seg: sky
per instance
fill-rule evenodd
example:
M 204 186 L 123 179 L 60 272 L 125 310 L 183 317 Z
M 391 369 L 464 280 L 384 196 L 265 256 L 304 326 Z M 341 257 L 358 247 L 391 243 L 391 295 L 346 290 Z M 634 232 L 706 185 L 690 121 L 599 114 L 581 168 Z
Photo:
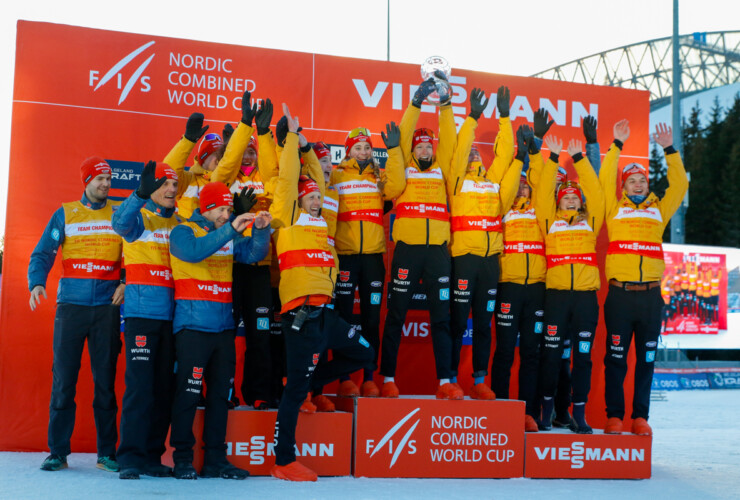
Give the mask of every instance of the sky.
M 0 81 L 0 149 L 4 150 L 6 161 L 0 161 L 0 235 L 4 233 L 6 208 L 17 20 L 38 21 L 160 36 L 378 60 L 386 60 L 388 55 L 388 6 L 390 2 L 390 61 L 419 64 L 429 55 L 443 55 L 454 67 L 493 73 L 526 76 L 589 55 L 625 45 L 670 36 L 672 29 L 672 0 L 560 0 L 530 0 L 526 2 L 491 0 L 427 0 L 423 2 L 403 0 L 312 0 L 283 0 L 266 2 L 221 0 L 214 2 L 186 0 L 130 0 L 120 3 L 80 0 L 12 0 L 4 5 L 0 23 L 0 74 L 6 75 Z M 680 4 L 680 32 L 737 30 L 740 11 L 740 3 L 729 0 L 683 0 Z

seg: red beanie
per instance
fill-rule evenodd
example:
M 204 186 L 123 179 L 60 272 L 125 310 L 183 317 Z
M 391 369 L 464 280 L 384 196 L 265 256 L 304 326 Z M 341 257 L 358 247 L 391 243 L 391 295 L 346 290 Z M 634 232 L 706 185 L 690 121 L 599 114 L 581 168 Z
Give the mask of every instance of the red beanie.
M 208 184 L 200 191 L 199 198 L 201 213 L 204 213 L 212 209 L 222 206 L 226 206 L 233 207 L 233 200 L 232 195 L 227 186 L 220 182 L 212 182 Z
M 309 177 L 305 175 L 301 175 L 299 179 L 298 186 L 298 198 L 299 200 L 308 194 L 312 192 L 316 192 L 320 191 L 318 184 L 314 180 Z
M 161 162 L 157 162 L 155 172 L 155 178 L 160 179 L 163 177 L 177 181 L 178 179 L 177 173 L 167 164 Z
M 84 185 L 86 187 L 92 179 L 99 175 L 106 174 L 110 175 L 112 171 L 110 166 L 103 158 L 96 156 L 92 156 L 83 161 L 81 165 L 81 178 Z
M 649 185 L 649 174 L 646 168 L 640 164 L 636 163 L 631 163 L 623 168 L 621 179 L 623 184 L 626 182 L 629 176 L 639 174 L 644 175 Z
M 220 136 L 215 133 L 209 133 L 204 136 L 198 146 L 195 158 L 201 166 L 207 157 L 218 150 L 224 144 Z
M 422 128 L 416 130 L 413 135 L 412 142 L 412 151 L 419 143 L 433 143 L 434 139 L 434 134 L 430 129 L 426 128 Z
M 318 159 L 331 156 L 331 152 L 329 147 L 323 141 L 319 141 L 313 145 L 313 149 Z
M 577 194 L 583 204 L 583 195 L 580 187 L 577 182 L 571 181 L 566 181 L 559 186 L 557 193 L 557 204 L 559 205 L 561 200 L 565 195 L 570 194 Z
M 371 148 L 373 147 L 370 133 L 368 129 L 363 127 L 359 127 L 354 129 L 349 132 L 345 142 L 345 155 L 349 158 L 349 153 L 354 145 L 360 142 L 367 142 Z

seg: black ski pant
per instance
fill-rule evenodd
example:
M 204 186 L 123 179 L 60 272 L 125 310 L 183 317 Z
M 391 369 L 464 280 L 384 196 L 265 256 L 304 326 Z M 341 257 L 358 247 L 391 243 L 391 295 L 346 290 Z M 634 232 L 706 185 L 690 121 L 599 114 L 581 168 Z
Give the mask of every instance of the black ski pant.
M 287 465 L 295 460 L 295 434 L 299 410 L 308 393 L 313 389 L 322 387 L 342 376 L 371 366 L 374 358 L 373 348 L 354 327 L 344 320 L 333 310 L 327 307 L 303 306 L 308 315 L 298 330 L 292 328 L 297 314 L 301 307 L 296 308 L 282 314 L 282 328 L 286 346 L 287 380 L 279 406 L 275 430 L 275 453 L 277 465 Z M 328 349 L 332 349 L 332 360 L 319 365 L 319 358 Z
M 498 300 L 496 306 L 496 346 L 491 370 L 492 376 L 492 389 L 499 399 L 509 399 L 511 368 L 513 364 L 518 335 L 519 345 L 520 366 L 518 378 L 519 382 L 519 400 L 525 401 L 525 412 L 534 417 L 538 416 L 537 386 L 539 366 L 540 344 L 543 330 L 545 283 L 536 283 L 524 285 L 510 282 L 501 282 L 498 288 Z
M 166 438 L 170 425 L 174 387 L 174 339 L 172 331 L 172 321 L 132 317 L 125 320 L 124 333 L 126 362 L 125 379 L 126 386 L 122 403 L 120 434 L 121 438 L 117 453 L 117 460 L 122 468 L 142 468 L 148 465 L 157 465 L 161 463 L 161 456 L 165 451 Z
M 473 377 L 483 377 L 487 375 L 491 352 L 492 327 L 491 322 L 494 313 L 499 276 L 499 254 L 484 257 L 471 254 L 466 254 L 452 258 L 452 300 L 450 305 L 451 327 L 454 345 L 452 352 L 451 369 L 453 375 L 457 376 L 464 334 L 467 328 L 467 321 L 472 307 L 472 357 Z
M 268 265 L 253 265 L 234 263 L 233 274 L 233 311 L 236 326 L 242 319 L 244 324 L 246 346 L 241 387 L 242 398 L 245 404 L 252 405 L 259 400 L 269 402 L 274 401 L 278 396 L 274 390 L 272 349 L 271 344 L 271 322 L 273 315 L 272 291 L 270 280 L 270 269 Z
M 121 349 L 120 330 L 120 307 L 111 305 L 87 306 L 68 304 L 58 304 L 55 317 L 53 339 L 53 378 L 49 412 L 48 443 L 51 453 L 66 457 L 71 452 L 70 441 L 74 427 L 76 410 L 75 395 L 84 344 L 87 340 L 94 386 L 93 410 L 97 436 L 97 452 L 99 457 L 114 457 L 118 437 L 116 417 L 118 408 L 115 393 L 116 364 Z
M 541 347 L 540 384 L 543 397 L 554 397 L 558 383 L 565 338 L 570 335 L 573 359 L 572 382 L 572 403 L 586 403 L 590 389 L 592 364 L 591 351 L 599 316 L 599 309 L 596 291 L 582 291 L 547 289 L 545 293 L 544 334 Z
M 391 377 L 395 376 L 398 355 L 404 322 L 417 283 L 421 280 L 424 287 L 430 318 L 432 340 L 438 379 L 453 378 L 451 353 L 454 345 L 450 329 L 450 310 L 449 306 L 450 292 L 450 258 L 447 244 L 437 245 L 408 245 L 399 241 L 395 248 L 391 268 L 391 281 L 381 351 L 382 349 L 380 375 Z
M 610 285 L 604 308 L 605 320 L 607 331 L 607 347 L 604 361 L 605 367 L 605 394 L 607 417 L 624 418 L 625 408 L 623 384 L 627 371 L 627 357 L 633 336 L 636 356 L 632 410 L 631 418 L 648 418 L 650 401 L 650 396 L 655 360 L 664 304 L 659 287 L 643 291 L 627 291 L 618 286 Z
M 235 330 L 228 330 L 217 333 L 185 329 L 175 334 L 176 370 L 175 376 L 176 384 L 172 415 L 172 427 L 170 439 L 170 445 L 174 448 L 173 459 L 175 463 L 193 463 L 193 447 L 196 441 L 192 428 L 197 406 L 205 383 L 207 387 L 203 437 L 205 448 L 205 463 L 218 463 L 226 460 L 226 449 L 225 438 L 229 404 L 229 395 L 235 372 Z
M 380 253 L 367 254 L 339 255 L 339 274 L 335 289 L 335 309 L 343 319 L 349 323 L 354 324 L 353 312 L 355 288 L 359 286 L 360 307 L 361 315 L 360 324 L 363 337 L 369 341 L 375 352 L 372 369 L 377 369 L 377 359 L 380 348 L 380 315 L 384 288 L 385 272 L 384 254 Z

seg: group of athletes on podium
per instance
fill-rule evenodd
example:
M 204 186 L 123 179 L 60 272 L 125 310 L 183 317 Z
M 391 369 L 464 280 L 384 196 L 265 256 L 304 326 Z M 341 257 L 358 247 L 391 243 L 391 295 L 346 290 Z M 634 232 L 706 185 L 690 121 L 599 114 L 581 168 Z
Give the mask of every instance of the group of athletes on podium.
M 651 434 L 647 419 L 655 353 L 662 322 L 663 230 L 683 198 L 689 184 L 669 127 L 659 126 L 653 138 L 665 151 L 670 186 L 662 200 L 649 191 L 647 168 L 632 162 L 618 176 L 618 157 L 631 132 L 625 119 L 614 125 L 614 140 L 601 162 L 594 117 L 584 119 L 585 146 L 575 138 L 567 145 L 579 182 L 558 166 L 563 141 L 546 133 L 552 124 L 545 109 L 535 112 L 533 128 L 522 124 L 514 134 L 509 116 L 510 90 L 502 86 L 495 95 L 499 126 L 492 165 L 486 167 L 474 142 L 478 122 L 489 100 L 481 89 L 471 91 L 469 115 L 457 132 L 449 99 L 439 107 L 439 133 L 416 127 L 424 100 L 436 89 L 432 78 L 420 84 L 398 126 L 392 121 L 381 134 L 388 156 L 383 170 L 374 158 L 371 132 L 361 126 L 348 133 L 342 162 L 333 168 L 327 144 L 309 143 L 286 105 L 272 133 L 273 105 L 268 98 L 258 106 L 245 92 L 239 126 L 223 128 L 223 137 L 209 131 L 200 112 L 189 116 L 184 134 L 162 162 L 147 162 L 138 189 L 120 204 L 108 199 L 112 168 L 100 157 L 87 158 L 81 167 L 84 195 L 55 211 L 31 257 L 28 275 L 32 311 L 46 295 L 46 280 L 61 247 L 62 277 L 58 287 L 48 442 L 51 453 L 41 466 L 45 471 L 66 468 L 75 416 L 75 390 L 84 343 L 87 338 L 95 387 L 94 407 L 100 468 L 118 472 L 121 479 L 138 479 L 140 474 L 195 479 L 192 426 L 197 406 L 205 403 L 203 477 L 246 478 L 249 473 L 227 462 L 225 438 L 228 409 L 234 405 L 235 325 L 244 322 L 247 343 L 241 392 L 244 403 L 258 409 L 278 407 L 272 475 L 287 480 L 316 481 L 316 474 L 295 459 L 295 431 L 298 412 L 333 411 L 333 403 L 321 393 L 324 385 L 340 378 L 339 396 L 399 397 L 395 374 L 403 325 L 414 294 L 421 284 L 429 311 L 439 399 L 463 400 L 464 393 L 457 380 L 463 338 L 471 311 L 473 328 L 471 399 L 509 398 L 509 380 L 517 343 L 520 355 L 519 398 L 526 402 L 525 430 L 533 432 L 559 424 L 579 433 L 592 433 L 584 417 L 591 379 L 591 352 L 599 315 L 596 240 L 604 221 L 610 237 L 605 270 L 610 289 L 603 309 L 607 328 L 606 377 L 607 433 L 620 433 L 625 412 L 623 385 L 633 335 L 636 355 L 632 433 Z M 123 313 L 126 368 L 119 443 L 116 423 L 115 366 L 121 348 L 119 316 Z M 385 291 L 385 213 L 395 210 L 389 290 Z M 170 425 L 174 470 L 160 463 Z M 361 329 L 352 325 L 355 290 L 360 290 Z M 492 321 L 497 332 L 489 385 L 485 380 L 491 363 Z M 380 343 L 381 303 L 387 296 L 387 314 Z M 348 376 L 360 369 L 363 375 L 359 388 Z M 270 334 L 279 315 L 281 335 Z M 543 141 L 550 153 L 545 159 L 540 151 Z M 194 165 L 184 167 L 194 150 Z

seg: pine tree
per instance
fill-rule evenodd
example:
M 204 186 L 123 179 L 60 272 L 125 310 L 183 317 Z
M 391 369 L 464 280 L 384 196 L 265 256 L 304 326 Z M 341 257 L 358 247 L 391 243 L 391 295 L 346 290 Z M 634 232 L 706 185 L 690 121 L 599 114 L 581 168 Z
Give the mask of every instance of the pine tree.
M 725 155 L 723 163 L 718 165 L 717 204 L 716 224 L 717 228 L 718 240 L 716 244 L 724 246 L 740 247 L 740 110 L 740 94 L 735 99 L 734 103 L 721 123 L 718 132 L 718 147 Z
M 683 128 L 683 145 L 684 151 L 683 155 L 685 167 L 691 178 L 689 189 L 689 207 L 686 213 L 685 222 L 685 243 L 702 244 L 713 244 L 714 234 L 713 225 L 707 222 L 711 220 L 712 211 L 709 201 L 712 195 L 711 181 L 705 163 L 706 142 L 699 118 L 701 111 L 697 106 L 693 106 L 688 122 L 684 121 Z

